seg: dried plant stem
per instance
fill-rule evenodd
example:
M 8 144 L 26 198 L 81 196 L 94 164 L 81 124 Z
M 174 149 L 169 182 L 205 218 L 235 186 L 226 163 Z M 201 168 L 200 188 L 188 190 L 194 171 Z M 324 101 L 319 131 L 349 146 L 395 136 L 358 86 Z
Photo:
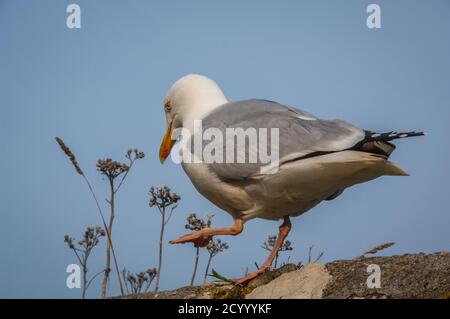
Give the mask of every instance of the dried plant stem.
M 127 281 L 126 276 L 127 278 L 127 272 L 125 268 L 124 268 L 121 273 L 122 273 L 122 278 L 125 284 L 125 288 L 126 288 L 127 295 L 130 294 L 129 287 L 128 289 Z
M 308 253 L 308 263 L 309 265 L 312 261 L 312 253 L 313 245 L 311 246 L 309 246 Z
M 87 271 L 88 271 L 86 266 L 83 266 L 83 284 L 82 299 L 85 299 L 87 290 Z
M 199 231 L 203 229 L 211 227 L 212 219 L 214 215 L 208 215 L 206 220 L 197 217 L 196 213 L 191 213 L 187 218 L 187 223 L 185 224 L 185 228 L 190 230 L 194 232 Z M 199 255 L 200 247 L 197 247 L 196 250 L 194 266 L 190 284 L 192 287 L 194 284 L 195 279 L 197 271 L 199 259 Z
M 88 289 L 90 285 L 93 281 L 93 280 L 104 272 L 104 270 L 102 270 L 100 271 L 93 276 L 88 282 L 86 286 L 86 290 Z
M 110 278 L 109 273 L 110 275 L 111 252 L 112 254 L 119 282 L 122 297 L 124 294 L 124 290 L 119 269 L 115 252 L 112 242 L 112 230 L 115 213 L 115 195 L 122 185 L 135 161 L 144 158 L 145 154 L 137 149 L 128 149 L 128 150 L 125 156 L 128 160 L 129 164 L 124 164 L 108 159 L 103 160 L 101 159 L 97 161 L 97 170 L 103 175 L 107 176 L 110 184 L 110 198 L 108 202 L 110 206 L 109 228 L 107 225 L 103 213 L 93 189 L 89 181 L 79 165 L 74 154 L 61 138 L 55 137 L 56 141 L 62 150 L 70 160 L 77 173 L 83 177 L 95 201 L 103 223 L 107 237 L 106 266 L 104 270 L 104 279 L 102 285 L 102 297 L 105 299 L 108 282 Z M 114 180 L 122 174 L 122 177 L 116 189 L 114 186 Z
M 78 250 L 77 248 L 73 248 L 73 250 L 80 264 L 81 266 L 82 264 L 82 274 L 83 272 L 82 281 L 82 299 L 85 299 L 86 294 L 88 286 L 87 283 L 87 273 L 88 271 L 87 266 L 87 262 L 89 255 L 88 253 L 83 254 L 81 258 L 79 254 L 78 255 Z
M 155 292 L 159 291 L 159 287 L 161 270 L 163 261 L 163 246 L 165 227 L 170 220 L 172 216 L 174 209 L 178 206 L 172 206 L 170 210 L 170 212 L 166 219 L 166 206 L 160 206 L 162 207 L 158 207 L 161 214 L 161 226 L 160 230 L 159 251 L 159 257 L 156 281 L 155 288 Z
M 119 190 L 136 160 L 144 158 L 144 153 L 139 151 L 138 149 L 134 149 L 134 152 L 130 147 L 125 156 L 128 160 L 128 164 L 120 163 L 108 158 L 106 159 L 99 159 L 97 162 L 97 170 L 103 175 L 107 177 L 110 188 L 110 197 L 106 200 L 108 203 L 110 208 L 109 221 L 109 233 L 112 238 L 112 232 L 115 215 L 115 196 L 118 191 Z M 106 250 L 106 262 L 104 276 L 102 286 L 102 297 L 106 299 L 107 290 L 110 277 L 111 267 L 110 269 L 112 246 L 108 243 Z M 116 189 L 116 179 L 122 176 Z M 117 266 L 118 278 L 122 278 L 121 277 Z M 121 292 L 124 294 L 123 288 L 121 283 Z
M 218 254 L 229 248 L 228 244 L 220 239 L 214 239 L 210 241 L 206 247 L 207 250 L 209 254 L 209 256 L 205 272 L 204 281 L 203 283 L 206 283 L 206 280 L 208 275 L 209 269 L 212 259 L 213 258 Z M 213 272 L 214 274 L 214 270 L 213 268 Z
M 99 242 L 99 238 L 106 235 L 106 231 L 99 226 L 94 227 L 96 228 L 87 227 L 82 239 L 78 241 L 79 249 L 74 242 L 75 239 L 66 234 L 64 237 L 64 241 L 68 246 L 74 253 L 79 263 L 82 267 L 82 299 L 85 299 L 87 291 L 92 281 L 97 277 L 99 273 L 93 276 L 89 281 L 87 276 L 88 272 L 88 261 L 92 251 L 97 246 Z M 104 271 L 102 270 L 100 273 Z
M 317 257 L 313 260 L 312 257 L 312 251 L 314 247 L 314 245 L 313 245 L 309 247 L 308 252 L 308 264 L 312 263 L 316 263 L 317 262 L 323 257 L 324 253 L 323 251 L 319 253 Z
M 104 275 L 102 285 L 102 298 L 106 298 L 107 287 L 109 279 L 111 258 L 111 246 L 108 242 L 106 250 L 106 262 Z M 110 236 L 112 236 L 113 220 L 114 222 L 115 214 L 115 199 L 114 182 L 112 178 L 109 178 L 110 190 L 110 198 L 108 202 L 110 206 L 109 230 Z M 120 279 L 120 274 L 119 277 Z
M 204 276 L 203 284 L 205 284 L 206 283 L 209 270 L 212 258 L 212 256 L 210 253 L 208 260 Z
M 156 206 L 161 216 L 161 222 L 159 244 L 159 250 L 158 267 L 156 271 L 156 277 L 155 292 L 159 291 L 159 287 L 161 276 L 161 272 L 163 260 L 163 247 L 164 235 L 165 227 L 170 220 L 174 211 L 177 207 L 176 203 L 182 198 L 175 193 L 171 191 L 169 187 L 165 186 L 161 188 L 156 188 L 152 186 L 149 191 L 150 196 L 149 201 L 149 206 L 151 207 Z M 166 218 L 166 208 L 170 208 L 170 211 Z
M 155 287 L 155 291 L 156 293 L 159 289 L 159 285 L 160 281 L 161 270 L 163 258 L 163 244 L 164 232 L 166 223 L 165 218 L 165 207 L 160 208 L 161 216 L 161 226 L 160 231 L 159 250 L 159 254 L 158 265 L 156 282 Z
M 106 223 L 104 216 L 97 198 L 93 189 L 89 181 L 86 176 L 83 174 L 82 175 L 93 197 L 97 207 L 102 220 L 103 226 L 104 226 L 107 237 L 107 244 L 110 248 L 112 253 L 115 266 L 118 276 L 119 284 L 122 297 L 124 295 L 124 291 L 119 269 L 117 260 L 113 244 L 112 243 L 111 234 L 109 228 Z M 107 272 L 106 268 L 105 270 L 104 269 L 105 273 Z M 103 292 L 102 290 L 102 294 L 103 296 Z
M 199 256 L 199 252 L 200 248 L 198 246 L 196 249 L 196 256 L 194 266 L 194 268 L 191 280 L 190 285 L 193 286 L 195 279 L 198 266 Z

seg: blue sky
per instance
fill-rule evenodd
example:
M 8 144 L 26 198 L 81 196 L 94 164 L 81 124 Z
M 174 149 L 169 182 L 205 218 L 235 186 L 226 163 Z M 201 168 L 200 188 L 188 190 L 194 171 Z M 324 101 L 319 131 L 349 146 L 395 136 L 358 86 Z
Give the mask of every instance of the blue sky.
M 305 261 L 309 245 L 324 253 L 323 261 L 355 257 L 378 244 L 390 241 L 398 243 L 383 254 L 448 250 L 450 243 L 449 229 L 450 185 L 448 138 L 450 134 L 450 40 L 450 2 L 446 0 L 422 1 L 376 1 L 382 9 L 382 29 L 370 30 L 365 26 L 367 1 L 96 1 L 78 0 L 82 13 L 82 29 L 66 28 L 66 6 L 72 2 L 59 0 L 47 1 L 0 0 L 0 124 L 2 157 L 0 247 L 0 297 L 77 298 L 81 291 L 66 288 L 66 266 L 76 261 L 62 241 L 65 233 L 78 237 L 86 226 L 99 224 L 99 218 L 86 187 L 55 144 L 54 137 L 61 136 L 74 151 L 101 199 L 107 195 L 107 186 L 94 169 L 97 158 L 111 157 L 121 161 L 128 147 L 139 147 L 147 157 L 136 165 L 119 195 L 114 234 L 119 264 L 133 271 L 140 271 L 157 265 L 158 213 L 147 205 L 149 187 L 167 184 L 183 197 L 167 230 L 166 241 L 183 234 L 185 218 L 191 211 L 203 216 L 214 212 L 214 225 L 227 226 L 233 221 L 196 192 L 181 167 L 169 162 L 161 167 L 158 158 L 158 150 L 165 124 L 162 108 L 164 94 L 175 80 L 188 73 L 202 73 L 215 80 L 230 100 L 265 98 L 296 106 L 323 118 L 342 118 L 360 127 L 378 131 L 424 130 L 430 133 L 427 137 L 399 141 L 392 159 L 410 172 L 411 177 L 384 177 L 348 190 L 336 200 L 321 204 L 303 216 L 293 219 L 293 229 L 289 237 L 293 244 L 292 261 Z M 232 248 L 215 258 L 213 267 L 230 278 L 243 275 L 243 268 L 263 261 L 267 253 L 259 247 L 268 235 L 277 233 L 277 222 L 251 220 L 241 236 L 226 239 Z M 190 245 L 166 246 L 161 288 L 168 289 L 188 284 L 194 261 L 194 248 Z M 91 274 L 102 268 L 104 245 L 92 255 Z M 99 297 L 98 283 L 89 293 L 90 297 Z M 205 265 L 207 255 L 202 251 L 201 273 Z M 113 277 L 111 293 L 117 293 L 117 283 Z

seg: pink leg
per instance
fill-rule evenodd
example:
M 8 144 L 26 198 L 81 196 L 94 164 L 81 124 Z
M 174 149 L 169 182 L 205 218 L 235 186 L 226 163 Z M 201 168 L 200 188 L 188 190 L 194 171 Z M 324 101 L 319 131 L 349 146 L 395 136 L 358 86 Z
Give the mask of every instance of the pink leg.
M 291 223 L 289 217 L 285 215 L 283 224 L 280 226 L 278 235 L 277 240 L 269 256 L 262 266 L 256 271 L 251 273 L 244 277 L 239 279 L 235 280 L 235 284 L 242 284 L 247 282 L 256 277 L 265 271 L 270 268 L 276 255 L 278 251 L 282 246 L 285 239 L 288 235 L 291 229 Z
M 209 242 L 213 236 L 220 235 L 237 235 L 241 233 L 243 229 L 243 223 L 242 219 L 235 219 L 234 225 L 230 227 L 214 228 L 205 228 L 199 231 L 186 235 L 174 240 L 169 241 L 169 243 L 174 244 L 178 244 L 182 243 L 193 242 L 195 247 L 205 247 Z

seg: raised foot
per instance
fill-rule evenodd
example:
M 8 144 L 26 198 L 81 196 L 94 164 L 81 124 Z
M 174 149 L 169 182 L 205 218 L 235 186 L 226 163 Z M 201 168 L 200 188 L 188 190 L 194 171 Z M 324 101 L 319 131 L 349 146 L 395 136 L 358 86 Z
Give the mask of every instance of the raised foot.
M 185 235 L 177 239 L 169 241 L 170 244 L 179 244 L 191 242 L 194 243 L 195 248 L 196 247 L 206 247 L 210 241 L 212 237 L 212 236 L 205 235 L 203 231 L 198 231 L 193 233 Z

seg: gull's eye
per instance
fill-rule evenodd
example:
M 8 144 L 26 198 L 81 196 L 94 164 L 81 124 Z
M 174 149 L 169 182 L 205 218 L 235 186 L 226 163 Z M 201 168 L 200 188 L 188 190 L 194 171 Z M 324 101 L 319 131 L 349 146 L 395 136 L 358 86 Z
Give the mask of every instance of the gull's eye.
M 171 103 L 169 100 L 165 101 L 164 106 L 164 107 L 166 111 L 170 111 L 172 107 L 171 104 Z

